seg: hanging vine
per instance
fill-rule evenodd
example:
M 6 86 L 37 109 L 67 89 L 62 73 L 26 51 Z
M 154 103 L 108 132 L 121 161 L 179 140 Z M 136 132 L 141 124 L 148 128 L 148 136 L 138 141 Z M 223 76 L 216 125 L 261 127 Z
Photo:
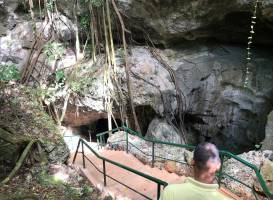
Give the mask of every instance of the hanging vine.
M 141 129 L 136 115 L 135 108 L 133 102 L 132 95 L 132 91 L 130 77 L 129 70 L 130 72 L 128 60 L 127 46 L 125 34 L 126 29 L 125 26 L 124 22 L 120 13 L 116 5 L 115 0 L 112 0 L 112 4 L 117 15 L 121 26 L 122 36 L 122 40 L 124 52 L 125 65 L 126 79 L 128 92 L 130 107 L 131 105 L 131 109 L 133 116 L 134 121 L 137 131 L 141 133 Z
M 64 90 L 68 90 L 68 94 L 64 99 L 64 104 L 61 111 L 57 109 L 52 101 L 48 106 L 48 110 L 52 111 L 52 115 L 60 125 L 63 119 L 71 92 L 74 92 L 66 82 L 76 79 L 77 68 L 81 63 L 85 55 L 85 51 L 89 39 L 91 49 L 90 54 L 93 64 L 97 62 L 99 55 L 101 58 L 101 53 L 103 52 L 105 56 L 105 63 L 103 64 L 104 78 L 104 96 L 103 96 L 105 108 L 108 114 L 108 130 L 112 129 L 112 120 L 115 122 L 114 116 L 112 111 L 114 103 L 119 107 L 122 122 L 125 122 L 127 118 L 125 98 L 121 84 L 121 78 L 116 75 L 117 72 L 115 47 L 113 37 L 113 28 L 112 24 L 117 18 L 120 26 L 114 27 L 122 31 L 117 31 L 117 36 L 122 38 L 123 52 L 124 52 L 125 68 L 129 103 L 136 129 L 140 132 L 140 128 L 133 103 L 132 96 L 132 90 L 130 81 L 129 68 L 126 38 L 125 32 L 127 32 L 121 15 L 116 5 L 114 0 L 73 0 L 73 17 L 76 24 L 74 34 L 75 32 L 75 41 L 74 46 L 77 63 L 73 67 L 64 84 Z M 22 74 L 21 82 L 26 84 L 31 80 L 33 72 L 37 71 L 36 66 L 41 53 L 48 55 L 52 48 L 48 48 L 59 41 L 55 41 L 59 31 L 55 24 L 57 19 L 62 20 L 59 16 L 57 6 L 59 2 L 56 0 L 39 0 L 37 6 L 40 11 L 40 19 L 44 18 L 43 26 L 37 31 L 36 38 L 32 46 L 29 57 Z M 79 35 L 83 27 L 87 38 L 83 48 L 83 45 Z M 34 8 L 33 1 L 29 0 L 30 15 L 34 21 Z M 78 13 L 82 7 L 87 8 L 87 15 L 81 16 Z M 49 37 L 45 38 L 44 33 L 45 29 L 50 32 Z M 58 58 L 60 57 L 56 54 L 52 55 L 53 59 Z M 42 85 L 42 83 L 37 79 L 38 85 Z M 43 14 L 40 9 L 45 9 Z M 47 67 L 46 63 L 44 63 L 44 67 Z M 57 116 L 59 112 L 61 116 Z

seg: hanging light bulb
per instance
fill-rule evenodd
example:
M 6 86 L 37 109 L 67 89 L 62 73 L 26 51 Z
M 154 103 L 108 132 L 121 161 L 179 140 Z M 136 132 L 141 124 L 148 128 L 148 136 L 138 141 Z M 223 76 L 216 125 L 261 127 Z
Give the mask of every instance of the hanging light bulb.
M 252 55 L 251 50 L 251 46 L 253 38 L 253 34 L 255 33 L 254 28 L 256 27 L 254 27 L 256 23 L 257 15 L 256 17 L 258 5 L 258 3 L 261 1 L 257 0 L 256 1 L 254 7 L 253 15 L 251 18 L 250 32 L 249 30 L 250 35 L 248 36 L 247 51 L 247 55 L 246 60 L 247 62 L 245 70 L 245 74 L 243 84 L 244 82 L 244 87 L 247 87 L 248 85 L 248 81 L 251 79 L 249 78 L 250 72 L 250 61 L 252 60 L 251 55 Z

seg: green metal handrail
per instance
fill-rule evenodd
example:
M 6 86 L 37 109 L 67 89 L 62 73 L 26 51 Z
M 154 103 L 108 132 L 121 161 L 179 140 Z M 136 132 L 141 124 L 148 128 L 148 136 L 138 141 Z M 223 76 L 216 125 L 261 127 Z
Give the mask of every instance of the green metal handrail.
M 239 157 L 235 155 L 230 152 L 222 150 L 219 151 L 222 163 L 221 168 L 218 174 L 218 180 L 219 186 L 221 183 L 221 179 L 222 181 L 223 176 L 225 176 L 235 181 L 248 187 L 248 188 L 252 188 L 252 192 L 253 192 L 253 188 L 251 186 L 247 185 L 234 177 L 228 175 L 222 171 L 223 169 L 223 161 L 225 157 L 234 159 L 246 166 L 250 168 L 254 171 L 256 175 L 260 185 L 263 190 L 264 193 L 268 198 L 273 199 L 273 194 L 272 194 L 267 186 L 265 181 L 260 173 L 259 169 L 254 165 Z M 125 126 L 122 126 L 112 130 L 110 132 L 114 132 L 118 130 L 124 130 L 126 133 L 126 151 L 128 154 L 128 147 L 130 143 L 129 144 L 128 137 L 128 133 L 129 133 L 138 137 L 148 142 L 152 142 L 152 156 L 152 166 L 154 165 L 155 157 L 154 152 L 154 148 L 155 144 L 161 144 L 166 145 L 183 148 L 190 150 L 194 150 L 195 146 L 193 145 L 181 144 L 166 142 L 158 140 L 147 139 L 137 132 Z M 105 135 L 109 133 L 110 131 L 105 131 L 105 132 L 98 134 L 97 133 L 97 138 L 100 137 L 100 139 L 98 139 L 98 142 L 105 141 Z M 254 192 L 255 199 L 256 198 L 257 200 L 257 198 Z
M 86 159 L 101 173 L 103 173 L 104 177 L 104 186 L 106 186 L 106 177 L 110 178 L 115 181 L 130 189 L 144 197 L 148 199 L 152 199 L 147 196 L 139 192 L 123 183 L 110 176 L 106 174 L 106 162 L 107 162 L 121 168 L 140 176 L 156 183 L 158 187 L 157 188 L 157 199 L 159 199 L 160 198 L 161 186 L 165 187 L 169 184 L 166 182 L 149 175 L 138 171 L 114 161 L 101 156 L 93 149 L 82 139 L 80 138 L 78 143 L 76 152 L 74 156 L 72 164 L 73 163 L 74 164 L 78 153 L 82 153 L 82 156 L 83 168 L 85 168 L 85 159 Z M 103 171 L 99 170 L 99 168 L 95 166 L 93 162 L 84 154 L 84 144 L 95 156 L 103 161 Z M 78 151 L 80 146 L 81 143 L 82 148 L 82 152 L 80 152 Z
M 229 158 L 232 158 L 240 162 L 250 168 L 254 171 L 256 175 L 260 185 L 262 187 L 263 191 L 268 198 L 273 199 L 273 195 L 270 191 L 266 184 L 266 183 L 261 174 L 259 170 L 256 166 L 251 163 L 250 163 L 243 159 L 235 155 L 230 152 L 222 150 L 220 150 L 220 154 Z

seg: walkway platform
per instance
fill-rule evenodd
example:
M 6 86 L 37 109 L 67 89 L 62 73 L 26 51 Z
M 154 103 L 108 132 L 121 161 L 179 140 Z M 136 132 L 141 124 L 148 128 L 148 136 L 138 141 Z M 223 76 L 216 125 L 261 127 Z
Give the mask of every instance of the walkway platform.
M 86 160 L 86 167 L 84 170 L 83 167 L 82 154 L 78 154 L 74 165 L 78 166 L 84 174 L 94 185 L 105 193 L 115 197 L 121 200 L 130 200 L 128 199 L 137 200 L 142 200 L 147 199 L 142 196 L 113 180 L 107 177 L 107 187 L 104 187 L 103 182 L 103 174 L 97 171 L 91 163 Z M 153 168 L 149 165 L 145 165 L 132 155 L 127 153 L 123 151 L 117 151 L 102 149 L 96 151 L 102 156 L 144 173 L 152 176 L 162 180 L 170 184 L 177 183 L 182 183 L 186 178 L 173 173 L 170 173 L 165 170 L 161 170 L 157 168 Z M 109 163 L 106 163 L 106 173 L 121 182 L 125 184 L 143 194 L 144 194 L 152 199 L 156 199 L 157 195 L 157 184 L 142 177 L 123 169 Z M 93 155 L 91 151 L 86 148 L 84 150 L 87 157 L 102 171 L 103 169 L 103 162 L 94 155 Z M 233 199 L 240 199 L 227 190 L 223 189 L 223 193 L 224 193 Z M 74 154 L 71 158 L 71 164 L 73 158 Z

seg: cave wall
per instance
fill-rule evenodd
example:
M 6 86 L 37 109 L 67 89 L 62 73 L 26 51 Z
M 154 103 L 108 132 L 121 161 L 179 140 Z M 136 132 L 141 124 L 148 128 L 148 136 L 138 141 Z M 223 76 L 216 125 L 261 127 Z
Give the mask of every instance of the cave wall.
M 267 117 L 267 121 L 265 134 L 265 138 L 262 145 L 262 149 L 265 150 L 273 150 L 273 111 L 271 111 Z
M 220 1 L 210 0 L 183 0 L 153 0 L 149 1 L 143 0 L 132 0 L 126 1 L 122 0 L 118 0 L 119 5 L 122 13 L 126 16 L 127 24 L 132 30 L 132 35 L 139 40 L 143 40 L 143 35 L 149 34 L 155 43 L 162 43 L 166 45 L 174 45 L 189 39 L 191 41 L 202 38 L 215 38 L 221 41 L 230 42 L 247 42 L 246 38 L 247 38 L 250 28 L 250 18 L 252 15 L 254 8 L 254 0 L 224 0 Z M 255 42 L 268 45 L 273 43 L 272 35 L 273 31 L 272 27 L 273 15 L 273 0 L 264 0 L 259 3 L 257 24 L 258 28 L 255 37 Z
M 253 1 L 247 0 L 226 0 L 222 1 L 206 0 L 185 1 L 171 0 L 118 0 L 117 2 L 126 24 L 127 29 L 132 30 L 127 38 L 133 38 L 140 46 L 131 45 L 129 53 L 130 75 L 132 79 L 133 99 L 136 107 L 146 106 L 154 112 L 150 116 L 163 119 L 173 123 L 176 119 L 177 105 L 175 88 L 168 72 L 159 60 L 153 56 L 146 44 L 150 42 L 149 39 L 160 48 L 154 49 L 159 55 L 173 70 L 179 87 L 183 93 L 183 100 L 185 119 L 188 140 L 195 143 L 205 140 L 209 140 L 224 148 L 237 152 L 245 151 L 253 148 L 264 139 L 267 116 L 272 110 L 273 82 L 272 40 L 273 0 L 264 0 L 259 4 L 254 42 L 251 49 L 253 59 L 250 77 L 250 83 L 248 88 L 242 87 L 242 79 L 245 68 L 246 50 L 246 45 L 250 27 L 250 19 L 253 9 Z M 20 69 L 25 64 L 34 36 L 28 12 L 20 12 L 20 1 L 15 0 L 9 1 L 0 1 L 0 60 L 1 64 L 16 64 Z M 103 76 L 98 74 L 97 79 L 79 99 L 70 99 L 68 108 L 64 123 L 70 126 L 80 126 L 106 117 L 103 102 Z M 72 1 L 57 1 L 62 20 L 65 20 L 66 24 L 56 22 L 60 30 L 56 37 L 63 42 L 70 42 L 73 47 L 74 28 L 72 10 Z M 73 48 L 67 47 L 65 54 L 57 67 L 67 67 L 76 63 Z M 117 53 L 118 75 L 121 80 L 123 93 L 127 94 L 124 66 L 121 54 Z M 147 128 L 147 121 L 152 121 L 151 117 L 141 123 L 144 133 Z M 87 67 L 95 67 L 87 61 L 81 64 Z M 146 113 L 138 113 L 139 117 L 143 120 Z M 116 106 L 114 115 L 118 117 L 118 110 Z M 38 20 L 37 25 L 42 22 Z M 40 57 L 46 59 L 44 55 Z
M 247 88 L 243 88 L 243 72 L 245 68 L 245 47 L 238 45 L 225 45 L 212 43 L 196 44 L 191 42 L 176 50 L 172 49 L 158 50 L 158 52 L 172 68 L 174 70 L 176 79 L 184 97 L 183 99 L 185 106 L 186 118 L 185 123 L 189 140 L 195 143 L 206 140 L 216 143 L 222 148 L 226 148 L 235 152 L 245 151 L 254 148 L 255 144 L 259 144 L 265 138 L 265 127 L 267 120 L 267 116 L 273 108 L 273 60 L 271 54 L 267 49 L 259 48 L 255 49 L 253 65 L 251 69 L 250 83 Z M 134 47 L 130 59 L 132 65 L 134 102 L 137 104 L 149 103 L 157 113 L 157 115 L 173 120 L 177 107 L 173 84 L 170 79 L 170 75 L 166 71 L 164 67 L 151 54 L 148 49 L 141 47 Z

